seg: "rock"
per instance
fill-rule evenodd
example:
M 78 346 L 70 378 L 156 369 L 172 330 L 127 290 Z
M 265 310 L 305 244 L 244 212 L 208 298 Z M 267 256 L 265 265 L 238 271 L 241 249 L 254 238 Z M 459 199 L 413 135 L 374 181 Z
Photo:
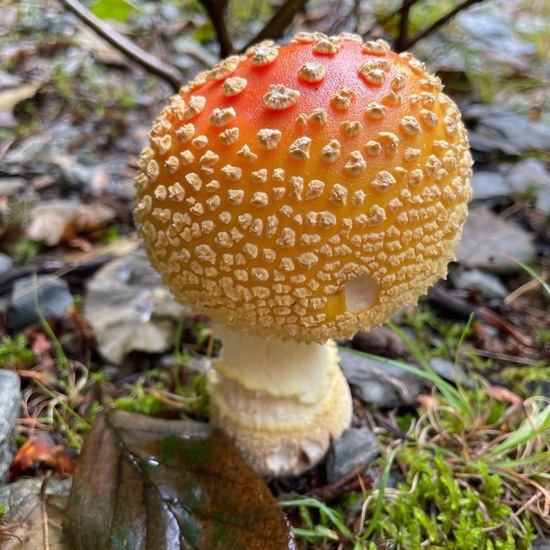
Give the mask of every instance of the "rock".
M 0 197 L 9 197 L 15 195 L 20 191 L 24 189 L 27 185 L 27 181 L 23 178 L 17 177 L 6 177 L 4 178 L 0 178 Z
M 456 271 L 451 275 L 451 279 L 455 288 L 462 290 L 470 291 L 474 290 L 480 293 L 484 297 L 488 299 L 504 299 L 509 293 L 507 289 L 498 277 L 492 274 L 484 272 L 478 269 L 466 270 L 460 272 Z
M 457 381 L 462 385 L 468 388 L 473 388 L 474 384 L 472 380 L 470 380 L 462 368 L 458 364 L 456 368 L 454 363 L 445 359 L 436 357 L 430 360 L 430 364 L 434 371 L 442 378 L 456 385 Z
M 0 370 L 0 484 L 5 481 L 9 472 L 13 458 L 15 447 L 13 432 L 20 410 L 21 405 L 20 378 L 16 373 L 6 370 Z M 4 501 L 0 497 L 0 502 Z
M 188 309 L 176 302 L 166 287 L 162 285 L 160 277 L 151 267 L 144 251 L 141 249 L 124 257 L 112 261 L 99 270 L 89 282 L 84 313 L 94 331 L 101 354 L 109 361 L 117 365 L 121 363 L 127 354 L 134 351 L 149 353 L 164 353 L 174 345 L 175 332 L 178 321 Z
M 1 253 L 0 254 L 0 275 L 7 272 L 8 271 L 12 268 L 13 264 L 13 260 L 8 255 Z
M 36 300 L 43 316 L 47 319 L 59 319 L 64 317 L 69 309 L 75 305 L 67 281 L 49 276 L 39 276 L 37 277 L 28 277 L 17 280 L 12 289 L 12 299 L 8 311 L 7 327 L 10 332 L 16 332 L 28 327 L 40 321 L 36 308 Z
M 535 194 L 537 201 L 537 205 L 542 211 L 550 212 L 550 173 L 547 169 L 545 163 L 539 160 L 530 158 L 519 162 L 515 164 L 506 176 L 506 180 L 511 189 L 516 193 L 528 194 Z
M 401 338 L 390 328 L 385 325 L 380 327 L 374 327 L 369 331 L 360 331 L 355 334 L 352 339 L 352 345 L 354 349 L 372 354 L 390 358 L 402 358 L 409 359 L 411 355 L 409 350 Z
M 528 151 L 550 151 L 550 127 L 542 122 L 532 120 L 514 110 L 513 106 L 499 105 L 486 105 L 474 104 L 463 109 L 463 116 L 468 120 L 478 120 L 474 130 L 469 132 L 470 143 L 472 148 L 482 152 L 501 151 L 510 155 L 520 155 Z
M 0 501 L 6 508 L 6 516 L 11 510 L 15 510 L 25 499 L 31 495 L 40 494 L 44 481 L 44 477 L 37 477 L 33 478 L 19 478 L 14 482 L 0 487 Z M 52 478 L 48 479 L 45 490 L 46 495 L 69 495 L 72 483 L 72 477 L 62 478 L 54 475 Z
M 476 171 L 473 175 L 471 182 L 473 193 L 473 200 L 485 200 L 505 197 L 509 196 L 510 188 L 505 178 L 499 172 L 480 171 Z
M 340 349 L 339 351 L 341 367 L 352 390 L 352 394 L 356 396 L 365 403 L 374 405 L 384 408 L 393 408 L 408 405 L 413 405 L 423 390 L 424 386 L 423 379 L 396 366 L 372 359 Z
M 27 166 L 45 163 L 50 163 L 54 155 L 54 147 L 51 138 L 48 134 L 44 133 L 29 138 L 24 140 L 15 148 L 8 151 L 3 160 L 7 165 Z
M 486 271 L 500 273 L 512 273 L 521 271 L 521 267 L 504 256 L 507 255 L 527 264 L 531 263 L 535 256 L 535 250 L 529 233 L 510 221 L 501 219 L 486 208 L 481 207 L 470 211 L 469 215 L 463 230 L 462 238 L 455 251 L 458 261 L 464 266 L 470 268 L 479 268 Z
M 333 483 L 344 477 L 358 467 L 364 464 L 366 465 L 379 455 L 379 450 L 377 438 L 369 428 L 365 427 L 359 428 L 350 428 L 346 430 L 341 437 L 333 441 L 327 457 L 326 466 L 327 482 Z

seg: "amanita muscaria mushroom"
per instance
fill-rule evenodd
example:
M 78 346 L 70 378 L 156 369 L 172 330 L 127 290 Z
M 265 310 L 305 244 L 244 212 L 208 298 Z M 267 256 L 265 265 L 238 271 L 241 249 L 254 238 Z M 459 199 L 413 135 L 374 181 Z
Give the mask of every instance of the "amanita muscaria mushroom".
M 178 300 L 212 317 L 225 347 L 210 376 L 212 421 L 231 435 L 247 461 L 258 471 L 268 475 L 299 472 L 322 457 L 333 439 L 350 425 L 352 408 L 349 389 L 340 370 L 336 348 L 329 338 L 345 338 L 379 324 L 404 306 L 412 303 L 445 273 L 467 214 L 472 163 L 466 134 L 457 106 L 442 92 L 442 83 L 409 53 L 397 55 L 382 40 L 364 42 L 356 35 L 299 34 L 285 47 L 267 41 L 249 49 L 245 55 L 229 57 L 182 88 L 154 122 L 149 145 L 140 155 L 135 213 L 150 259 Z

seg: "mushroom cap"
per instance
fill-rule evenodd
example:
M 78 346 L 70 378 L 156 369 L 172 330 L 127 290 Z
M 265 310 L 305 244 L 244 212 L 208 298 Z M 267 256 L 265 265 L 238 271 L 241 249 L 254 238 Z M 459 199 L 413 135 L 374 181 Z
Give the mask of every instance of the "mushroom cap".
M 427 73 L 424 65 L 407 53 L 396 55 L 381 41 L 363 43 L 359 37 L 300 33 L 285 47 L 267 41 L 249 49 L 245 55 L 230 57 L 196 78 L 171 99 L 153 125 L 149 146 L 140 154 L 135 213 L 150 259 L 178 300 L 233 328 L 281 338 L 321 342 L 330 337 L 344 337 L 380 324 L 405 305 L 414 303 L 436 280 L 445 275 L 467 215 L 472 164 L 467 137 L 457 106 L 442 92 L 441 80 Z

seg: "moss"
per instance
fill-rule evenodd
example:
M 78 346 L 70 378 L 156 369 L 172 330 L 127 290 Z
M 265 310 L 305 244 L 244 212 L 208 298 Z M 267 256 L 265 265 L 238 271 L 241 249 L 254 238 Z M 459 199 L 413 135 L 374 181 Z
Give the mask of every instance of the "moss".
M 421 451 L 417 448 L 404 448 L 398 455 L 398 459 L 408 470 L 407 480 L 400 485 L 397 499 L 387 499 L 373 540 L 386 542 L 386 547 L 404 550 L 422 548 L 429 542 L 429 548 L 454 550 L 485 549 L 520 550 L 529 548 L 534 537 L 533 530 L 528 518 L 511 522 L 513 510 L 501 502 L 503 488 L 501 478 L 488 472 L 486 468 L 478 465 L 472 466 L 467 473 L 480 478 L 475 487 L 463 482 L 439 449 Z

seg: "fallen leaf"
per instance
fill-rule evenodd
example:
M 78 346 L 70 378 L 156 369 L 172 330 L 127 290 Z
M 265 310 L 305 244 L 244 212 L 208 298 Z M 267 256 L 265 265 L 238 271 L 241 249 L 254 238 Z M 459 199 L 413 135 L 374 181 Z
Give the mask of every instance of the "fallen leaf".
M 64 527 L 74 550 L 131 548 L 135 550 L 185 550 L 189 549 L 266 550 L 295 549 L 294 540 L 284 516 L 263 480 L 247 467 L 227 437 L 208 425 L 192 421 L 168 421 L 120 411 L 113 411 L 98 416 L 85 444 L 77 465 Z
M 66 448 L 61 445 L 56 445 L 51 437 L 45 434 L 28 439 L 17 451 L 14 457 L 10 471 L 9 480 L 10 482 L 26 473 L 33 473 L 37 471 L 51 470 L 60 475 L 72 474 L 74 470 L 74 464 L 73 457 Z
M 43 243 L 49 246 L 55 246 L 63 243 L 67 243 L 74 239 L 79 232 L 91 231 L 104 226 L 114 220 L 115 212 L 110 207 L 97 203 L 83 204 L 73 201 L 62 199 L 43 202 L 34 208 L 31 214 L 31 222 L 27 230 L 27 237 L 34 241 Z
M 4 550 L 71 550 L 71 546 L 66 543 L 62 527 L 63 517 L 68 497 L 58 495 L 45 497 L 43 502 L 40 494 L 28 496 L 6 519 L 8 525 L 4 526 L 6 528 L 0 539 L 0 547 Z

